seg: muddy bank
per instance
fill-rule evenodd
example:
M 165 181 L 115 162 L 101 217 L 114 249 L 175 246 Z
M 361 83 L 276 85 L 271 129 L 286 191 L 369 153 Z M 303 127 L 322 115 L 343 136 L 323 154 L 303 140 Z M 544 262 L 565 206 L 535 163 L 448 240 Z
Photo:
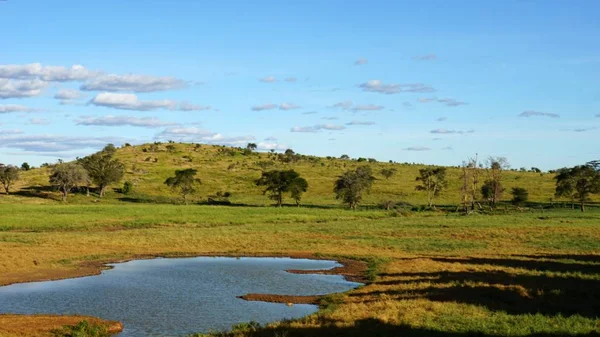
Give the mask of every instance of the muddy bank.
M 322 296 L 303 296 L 287 295 L 265 294 L 248 294 L 241 296 L 236 297 L 242 299 L 249 301 L 257 301 L 275 303 L 282 303 L 290 305 L 297 304 L 306 304 L 319 305 Z
M 123 325 L 119 322 L 103 320 L 98 318 L 86 316 L 40 315 L 27 315 L 5 314 L 0 314 L 0 335 L 17 336 L 35 336 L 46 337 L 55 336 L 51 331 L 59 330 L 63 327 L 76 325 L 82 321 L 86 320 L 91 323 L 102 325 L 112 334 L 120 333 L 123 329 Z

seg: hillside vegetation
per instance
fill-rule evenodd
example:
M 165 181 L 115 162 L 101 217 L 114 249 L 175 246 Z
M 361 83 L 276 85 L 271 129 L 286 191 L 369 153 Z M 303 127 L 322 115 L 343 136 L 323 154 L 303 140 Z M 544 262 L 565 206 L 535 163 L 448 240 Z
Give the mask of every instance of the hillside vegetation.
M 101 203 L 132 202 L 177 203 L 181 198 L 163 182 L 177 170 L 191 168 L 198 170 L 197 176 L 202 182 L 197 193 L 191 197 L 192 201 L 203 202 L 218 193 L 231 192 L 230 203 L 242 205 L 268 205 L 273 203 L 263 193 L 263 189 L 255 184 L 263 170 L 294 169 L 308 181 L 309 187 L 301 200 L 304 206 L 326 206 L 339 207 L 340 203 L 333 194 L 333 185 L 336 178 L 344 172 L 362 165 L 370 165 L 376 178 L 371 193 L 365 196 L 363 206 L 376 206 L 386 199 L 418 206 L 426 203 L 426 194 L 415 190 L 417 173 L 426 165 L 374 162 L 298 155 L 298 160 L 286 163 L 278 160 L 276 153 L 245 152 L 241 149 L 219 146 L 188 144 L 171 144 L 165 143 L 122 147 L 116 151 L 116 157 L 125 164 L 126 172 L 122 182 L 112 186 Z M 48 203 L 60 200 L 59 193 L 50 188 L 48 180 L 51 169 L 43 167 L 21 172 L 21 179 L 16 183 L 13 195 L 0 197 L 0 202 Z M 506 190 L 502 199 L 508 201 L 511 197 L 509 192 L 512 187 L 522 187 L 528 190 L 530 201 L 536 203 L 549 203 L 563 200 L 554 197 L 555 185 L 554 174 L 529 172 L 504 171 L 502 183 Z M 448 186 L 434 202 L 438 205 L 454 206 L 460 204 L 460 167 L 449 167 L 447 174 Z M 69 203 L 85 203 L 98 202 L 97 197 L 87 197 L 81 193 L 70 196 Z M 118 192 L 125 181 L 133 183 L 133 192 L 126 195 Z M 387 180 L 381 173 L 381 169 L 395 168 L 396 173 Z M 487 173 L 482 169 L 480 181 L 486 180 Z M 287 195 L 283 203 L 294 204 Z M 457 158 L 458 163 L 463 158 Z

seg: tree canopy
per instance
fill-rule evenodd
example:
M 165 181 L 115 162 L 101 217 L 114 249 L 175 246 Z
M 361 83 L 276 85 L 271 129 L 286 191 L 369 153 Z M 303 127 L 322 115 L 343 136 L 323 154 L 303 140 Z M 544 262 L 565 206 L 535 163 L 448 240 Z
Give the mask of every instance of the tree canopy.
M 17 167 L 13 166 L 2 166 L 4 167 L 0 167 L 0 182 L 5 190 L 6 194 L 10 194 L 10 190 L 14 182 L 18 180 L 19 178 L 19 170 Z
M 591 194 L 596 194 L 600 193 L 600 173 L 592 165 L 581 165 L 570 168 L 559 169 L 556 178 L 556 186 L 555 195 L 558 197 L 568 197 L 579 202 L 581 211 L 585 211 L 585 202 L 588 201 Z
M 111 184 L 119 182 L 124 177 L 124 165 L 117 159 L 112 159 L 116 151 L 114 145 L 108 144 L 103 150 L 90 156 L 80 159 L 80 163 L 86 170 L 91 181 L 98 186 L 100 198 L 104 196 L 107 187 Z
M 362 200 L 364 194 L 369 192 L 373 183 L 376 179 L 372 174 L 371 168 L 367 166 L 361 166 L 354 170 L 346 171 L 345 173 L 338 177 L 334 184 L 334 191 L 337 199 L 348 205 L 351 209 L 355 209 Z
M 300 177 L 300 174 L 293 170 L 273 170 L 271 171 L 263 172 L 260 178 L 256 182 L 256 186 L 265 186 L 264 194 L 269 194 L 269 198 L 275 201 L 280 208 L 283 202 L 283 193 L 291 192 L 297 204 L 299 204 L 303 192 L 307 191 L 308 185 L 306 180 Z
M 66 202 L 68 194 L 72 189 L 82 183 L 87 183 L 88 177 L 86 170 L 80 165 L 76 163 L 62 163 L 55 166 L 49 179 L 50 184 L 56 186 L 61 193 L 63 202 Z
M 193 169 L 186 169 L 184 170 L 175 170 L 175 176 L 167 178 L 164 184 L 179 192 L 183 198 L 184 204 L 188 204 L 187 196 L 196 192 L 196 186 L 201 184 L 201 179 L 196 178 L 197 170 Z
M 446 173 L 446 167 L 428 167 L 419 170 L 419 175 L 415 180 L 421 182 L 421 185 L 416 186 L 416 190 L 421 191 L 425 191 L 427 194 L 428 206 L 432 208 L 434 198 L 440 194 L 443 189 L 447 186 Z

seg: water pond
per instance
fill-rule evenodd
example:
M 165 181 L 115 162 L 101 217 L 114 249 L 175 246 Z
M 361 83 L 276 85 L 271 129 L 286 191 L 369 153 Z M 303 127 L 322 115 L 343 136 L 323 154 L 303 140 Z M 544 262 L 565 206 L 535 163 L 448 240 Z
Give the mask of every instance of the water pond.
M 245 301 L 235 297 L 249 293 L 267 293 L 287 295 L 319 295 L 347 291 L 359 285 L 336 275 L 291 274 L 284 271 L 290 269 L 330 269 L 339 265 L 334 261 L 282 258 L 250 258 L 199 257 L 191 258 L 137 260 L 112 265 L 112 269 L 103 271 L 101 275 L 54 281 L 16 284 L 0 288 L 0 312 L 28 314 L 40 313 L 57 314 L 77 314 L 94 316 L 123 322 L 125 329 L 118 337 L 159 336 L 184 336 L 189 333 L 228 329 L 235 323 L 254 321 L 262 323 L 290 318 L 298 318 L 315 312 L 318 307 L 311 305 L 292 305 Z

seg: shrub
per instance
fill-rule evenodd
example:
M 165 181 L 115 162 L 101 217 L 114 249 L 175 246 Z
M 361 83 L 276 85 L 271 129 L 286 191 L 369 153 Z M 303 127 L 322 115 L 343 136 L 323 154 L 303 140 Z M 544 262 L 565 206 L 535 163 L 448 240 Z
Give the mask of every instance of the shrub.
M 129 182 L 131 181 L 126 181 L 123 186 L 122 191 L 123 194 L 130 194 L 133 190 L 133 183 Z
M 85 319 L 74 326 L 65 326 L 60 330 L 54 331 L 54 335 L 57 337 L 109 337 L 110 335 L 106 328 L 98 324 L 90 323 Z
M 528 201 L 528 192 L 525 188 L 517 187 L 513 187 L 511 193 L 513 197 L 511 201 L 514 205 L 521 205 L 526 202 Z

